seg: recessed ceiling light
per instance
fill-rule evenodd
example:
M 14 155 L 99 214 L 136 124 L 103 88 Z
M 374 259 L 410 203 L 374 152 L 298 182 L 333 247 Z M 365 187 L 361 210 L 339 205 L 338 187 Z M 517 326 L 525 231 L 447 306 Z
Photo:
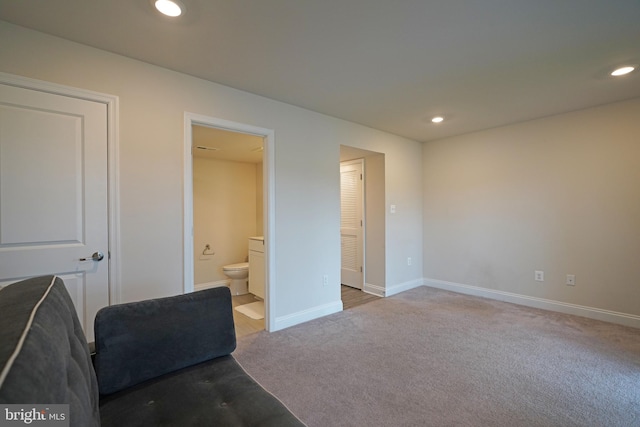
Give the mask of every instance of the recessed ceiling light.
M 612 72 L 611 73 L 612 76 L 621 76 L 630 73 L 635 70 L 635 66 L 626 66 L 618 68 Z
M 155 0 L 154 5 L 157 10 L 165 15 L 172 17 L 176 17 L 181 15 L 184 11 L 184 5 L 180 2 L 176 0 Z
M 444 118 L 440 116 L 436 116 L 431 119 L 431 121 L 434 123 L 440 123 L 444 121 Z

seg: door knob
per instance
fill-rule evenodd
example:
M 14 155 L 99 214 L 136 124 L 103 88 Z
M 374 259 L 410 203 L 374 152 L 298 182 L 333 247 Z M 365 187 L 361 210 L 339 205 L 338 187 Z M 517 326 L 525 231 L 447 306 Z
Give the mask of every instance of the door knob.
M 99 252 L 95 252 L 90 256 L 92 257 L 81 258 L 78 260 L 82 261 L 86 261 L 91 260 L 96 261 L 100 261 L 104 258 L 104 254 L 103 253 L 98 251 Z

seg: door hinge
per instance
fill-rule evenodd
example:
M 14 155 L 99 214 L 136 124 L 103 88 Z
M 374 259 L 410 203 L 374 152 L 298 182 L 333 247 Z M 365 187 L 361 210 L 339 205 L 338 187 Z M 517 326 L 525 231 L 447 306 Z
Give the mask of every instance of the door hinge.
M 363 176 L 364 175 L 360 174 L 360 180 L 363 180 Z
M 362 265 L 360 268 L 360 272 L 363 272 L 363 268 Z

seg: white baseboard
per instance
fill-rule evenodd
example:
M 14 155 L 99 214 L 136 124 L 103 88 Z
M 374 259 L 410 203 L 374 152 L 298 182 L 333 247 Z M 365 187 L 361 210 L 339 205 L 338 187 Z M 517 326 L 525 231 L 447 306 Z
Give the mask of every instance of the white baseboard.
M 315 307 L 308 309 L 284 316 L 279 317 L 275 319 L 275 328 L 271 332 L 280 330 L 318 318 L 332 314 L 343 310 L 343 305 L 341 300 L 339 300 L 334 302 Z
M 632 327 L 640 328 L 640 316 L 573 304 L 552 300 L 528 296 L 474 286 L 439 280 L 424 278 L 424 285 L 430 287 L 442 289 L 459 293 L 482 297 L 537 308 L 568 314 L 576 315 L 593 319 L 600 320 Z
M 387 287 L 384 290 L 384 296 L 388 297 L 410 289 L 412 289 L 424 285 L 424 279 L 416 279 L 411 281 L 405 282 Z
M 363 289 L 362 288 L 363 291 L 377 296 L 384 297 L 385 295 L 385 288 L 381 286 L 365 283 Z
M 197 291 L 216 287 L 229 286 L 230 281 L 231 280 L 228 279 L 224 280 L 209 282 L 197 284 L 194 285 L 194 290 Z

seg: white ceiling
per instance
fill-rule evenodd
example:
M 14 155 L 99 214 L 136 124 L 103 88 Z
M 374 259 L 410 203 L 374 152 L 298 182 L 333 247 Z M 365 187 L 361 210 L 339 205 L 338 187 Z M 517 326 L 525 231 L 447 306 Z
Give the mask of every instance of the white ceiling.
M 0 19 L 284 102 L 421 141 L 425 141 L 608 103 L 640 96 L 640 71 L 616 80 L 608 76 L 608 71 L 618 64 L 640 64 L 640 0 L 221 0 L 182 0 L 188 8 L 184 16 L 173 20 L 152 10 L 149 0 L 0 0 Z M 429 122 L 429 118 L 440 113 L 448 120 L 438 126 Z
M 193 156 L 203 158 L 252 163 L 261 163 L 263 156 L 263 138 L 258 136 L 230 131 L 216 128 L 194 125 L 192 128 Z M 204 150 L 198 147 L 204 147 L 209 148 Z

